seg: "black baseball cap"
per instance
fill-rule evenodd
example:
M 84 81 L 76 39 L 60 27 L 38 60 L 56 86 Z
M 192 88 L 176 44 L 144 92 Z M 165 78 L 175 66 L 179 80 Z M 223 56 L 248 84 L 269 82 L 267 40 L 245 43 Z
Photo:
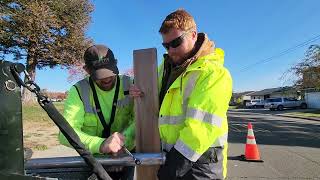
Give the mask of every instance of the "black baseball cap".
M 119 74 L 118 68 L 117 65 L 117 61 L 114 56 L 113 52 L 107 46 L 101 45 L 93 45 L 86 50 L 84 54 L 84 58 L 85 64 L 91 71 L 91 77 L 96 80 L 98 79 L 102 79 Z

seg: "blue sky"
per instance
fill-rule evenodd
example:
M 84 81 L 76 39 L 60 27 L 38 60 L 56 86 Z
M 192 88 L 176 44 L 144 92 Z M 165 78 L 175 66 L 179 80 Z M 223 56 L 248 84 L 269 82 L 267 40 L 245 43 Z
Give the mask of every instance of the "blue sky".
M 157 1 L 142 1 L 92 0 L 95 9 L 92 15 L 92 21 L 88 28 L 87 35 L 93 39 L 95 43 L 107 45 L 112 49 L 118 61 L 120 73 L 132 67 L 133 50 L 154 47 L 158 49 L 158 63 L 164 53 L 164 49 L 161 45 L 162 40 L 158 30 L 164 18 L 171 12 L 179 8 L 184 8 L 193 15 L 197 23 L 199 32 L 205 32 L 215 42 L 216 46 L 225 49 L 225 65 L 233 75 L 234 91 L 257 90 L 288 85 L 291 84 L 279 79 L 286 70 L 302 58 L 308 45 L 297 49 L 287 54 L 264 63 L 254 64 L 280 53 L 320 34 L 320 12 L 318 8 L 320 4 L 319 0 L 302 1 L 298 0 L 262 0 L 256 1 L 252 0 L 240 1 L 198 1 L 194 0 L 186 1 L 171 1 L 167 0 Z M 43 88 L 53 91 L 67 91 L 74 82 L 67 82 L 68 72 L 59 68 L 37 70 L 36 82 Z M 320 38 L 312 44 L 320 43 Z

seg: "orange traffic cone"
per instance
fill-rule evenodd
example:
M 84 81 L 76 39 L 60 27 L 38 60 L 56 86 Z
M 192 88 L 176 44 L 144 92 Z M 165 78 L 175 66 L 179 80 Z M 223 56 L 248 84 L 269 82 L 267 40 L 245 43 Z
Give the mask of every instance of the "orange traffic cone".
M 260 159 L 260 155 L 253 131 L 252 125 L 249 121 L 248 125 L 248 129 L 247 140 L 245 148 L 245 155 L 243 156 L 243 160 L 247 161 L 260 162 L 264 162 Z

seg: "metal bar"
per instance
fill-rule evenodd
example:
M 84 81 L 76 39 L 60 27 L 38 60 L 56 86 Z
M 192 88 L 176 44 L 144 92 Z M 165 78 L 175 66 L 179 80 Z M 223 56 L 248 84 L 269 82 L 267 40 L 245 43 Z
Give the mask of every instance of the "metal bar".
M 26 162 L 25 167 L 27 170 L 30 169 L 39 169 L 62 168 L 70 168 L 87 167 L 87 165 L 83 159 L 79 156 L 76 156 L 72 157 L 63 157 L 47 158 L 43 158 L 31 159 Z M 131 156 L 126 155 L 122 155 L 122 156 L 115 157 L 107 156 L 99 156 L 95 157 L 99 163 L 100 162 L 102 165 L 109 166 L 135 166 L 136 164 L 134 160 Z M 135 157 L 140 160 L 142 166 L 143 165 L 159 165 L 164 164 L 165 160 L 165 154 L 163 153 L 133 153 L 134 157 Z

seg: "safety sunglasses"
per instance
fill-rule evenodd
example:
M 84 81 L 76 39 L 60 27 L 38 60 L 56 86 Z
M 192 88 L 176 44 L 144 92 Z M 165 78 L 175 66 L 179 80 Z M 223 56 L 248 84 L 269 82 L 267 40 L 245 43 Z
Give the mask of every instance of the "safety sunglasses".
M 163 47 L 168 50 L 169 50 L 170 46 L 172 48 L 176 48 L 180 46 L 183 42 L 183 40 L 185 36 L 189 31 L 184 32 L 182 35 L 181 35 L 173 40 L 167 43 L 162 43 Z

